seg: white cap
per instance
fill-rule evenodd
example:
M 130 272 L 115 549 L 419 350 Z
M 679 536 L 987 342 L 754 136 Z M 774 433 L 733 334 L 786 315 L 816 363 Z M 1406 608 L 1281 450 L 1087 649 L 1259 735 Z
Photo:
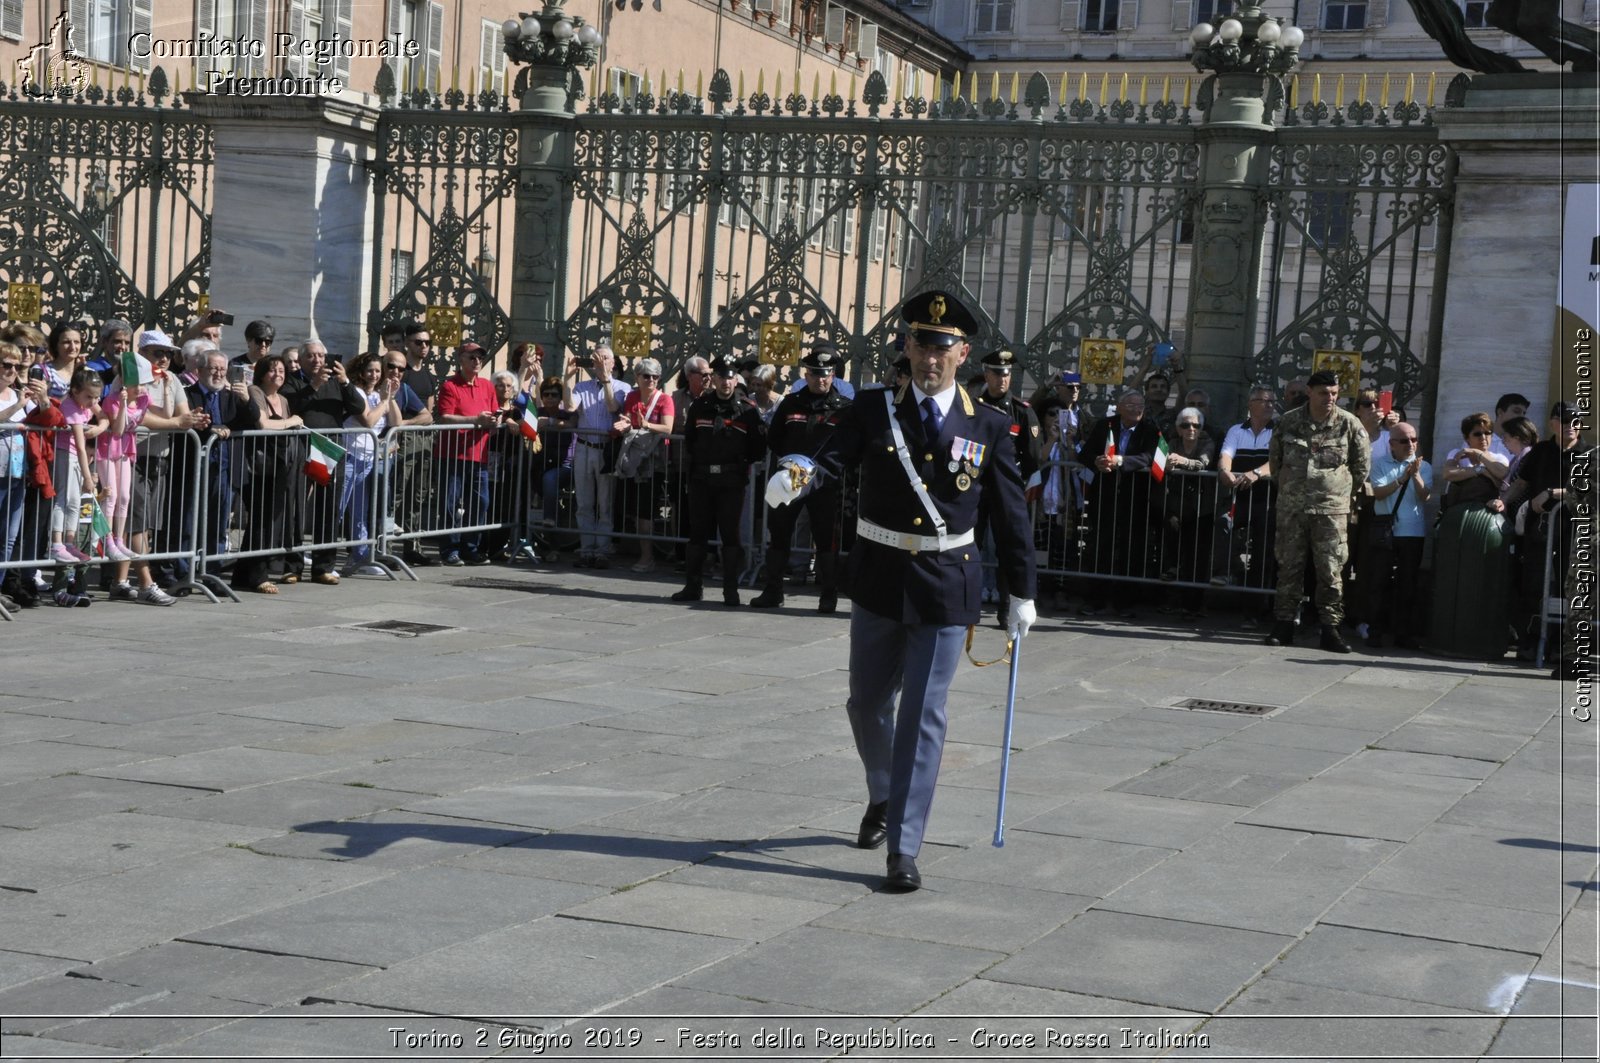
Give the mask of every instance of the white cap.
M 180 349 L 164 331 L 157 329 L 148 329 L 139 333 L 135 347 L 136 352 L 151 347 L 163 348 L 176 352 Z

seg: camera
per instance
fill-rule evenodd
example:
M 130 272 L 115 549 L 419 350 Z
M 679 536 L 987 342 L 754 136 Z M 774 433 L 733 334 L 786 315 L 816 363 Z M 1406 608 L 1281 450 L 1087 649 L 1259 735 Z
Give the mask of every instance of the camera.
M 210 325 L 230 326 L 234 325 L 234 315 L 220 311 L 213 311 L 209 312 L 207 320 Z

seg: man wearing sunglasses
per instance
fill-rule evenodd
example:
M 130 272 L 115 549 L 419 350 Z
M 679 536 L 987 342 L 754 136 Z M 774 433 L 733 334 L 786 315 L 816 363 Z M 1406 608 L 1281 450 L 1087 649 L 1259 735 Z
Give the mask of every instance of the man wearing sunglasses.
M 855 466 L 861 479 L 857 538 L 847 563 L 852 604 L 848 714 L 866 777 L 869 801 L 856 844 L 867 849 L 889 844 L 885 889 L 902 893 L 921 887 L 916 863 L 931 807 L 946 728 L 946 703 L 967 630 L 980 620 L 980 560 L 973 533 L 981 507 L 989 512 L 997 553 L 1013 595 L 1007 629 L 1020 639 L 1035 621 L 1033 550 L 1023 487 L 1005 414 L 976 402 L 956 382 L 979 322 L 953 293 L 935 290 L 911 297 L 901 307 L 911 379 L 902 387 L 866 392 L 836 418 L 837 424 L 813 459 L 830 479 Z M 767 489 L 769 503 L 784 506 L 800 496 L 807 478 L 805 455 L 789 455 Z

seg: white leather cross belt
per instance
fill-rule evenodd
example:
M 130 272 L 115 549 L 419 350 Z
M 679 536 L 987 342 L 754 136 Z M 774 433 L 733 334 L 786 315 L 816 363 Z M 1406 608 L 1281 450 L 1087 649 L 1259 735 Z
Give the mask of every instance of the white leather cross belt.
M 969 530 L 961 533 L 932 536 L 923 536 L 892 531 L 863 518 L 857 518 L 857 535 L 872 542 L 914 553 L 923 552 L 937 552 L 968 545 L 975 541 L 974 530 Z

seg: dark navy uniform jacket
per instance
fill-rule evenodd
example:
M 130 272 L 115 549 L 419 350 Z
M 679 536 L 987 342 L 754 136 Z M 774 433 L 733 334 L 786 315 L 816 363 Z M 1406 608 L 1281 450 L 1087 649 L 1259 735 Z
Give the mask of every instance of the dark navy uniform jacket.
M 818 396 L 806 388 L 785 396 L 775 411 L 767 431 L 768 450 L 778 457 L 790 454 L 813 454 L 819 451 L 827 438 L 834 430 L 833 425 L 841 411 L 853 401 L 834 390 Z M 838 481 L 830 477 L 827 484 L 819 483 L 816 489 L 838 486 Z
M 978 402 L 996 409 L 1005 414 L 1010 422 L 1009 431 L 1015 446 L 1016 459 L 1025 483 L 1039 467 L 1040 426 L 1031 405 L 1026 401 L 1011 395 L 1004 395 L 998 399 L 991 397 L 984 388 L 975 396 Z
M 744 483 L 751 463 L 761 460 L 765 452 L 765 425 L 753 403 L 736 395 L 724 400 L 708 389 L 690 405 L 684 428 L 685 466 L 691 478 L 727 483 Z
M 1006 414 L 974 402 L 960 387 L 937 440 L 927 440 L 915 390 L 907 384 L 894 392 L 895 410 L 913 462 L 951 536 L 975 529 L 981 497 L 986 501 L 999 560 L 1015 597 L 1034 598 L 1035 568 L 1029 519 Z M 948 550 L 912 552 L 873 542 L 858 534 L 848 564 L 850 594 L 856 605 L 887 618 L 909 624 L 970 625 L 980 622 L 980 551 L 974 543 Z M 819 464 L 835 478 L 852 465 L 860 470 L 859 517 L 894 532 L 932 537 L 937 532 L 895 451 L 883 390 L 868 390 L 836 416 L 836 428 L 816 455 Z M 974 481 L 964 490 L 957 484 L 963 469 L 951 470 L 953 444 L 959 438 L 985 447 Z

